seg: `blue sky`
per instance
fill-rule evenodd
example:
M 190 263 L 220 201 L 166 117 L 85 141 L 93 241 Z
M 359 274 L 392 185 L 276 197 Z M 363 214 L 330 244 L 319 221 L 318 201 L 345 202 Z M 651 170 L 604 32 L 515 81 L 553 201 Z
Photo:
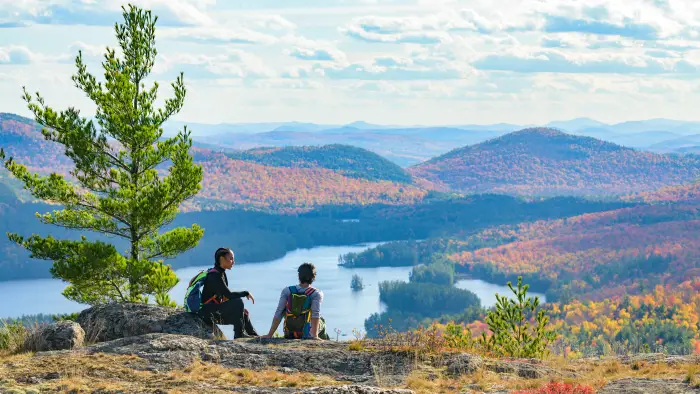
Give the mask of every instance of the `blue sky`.
M 188 89 L 185 107 L 176 119 L 201 123 L 295 121 L 326 123 L 346 123 L 358 120 L 388 124 L 540 123 L 584 116 L 608 122 L 661 117 L 699 121 L 700 83 L 700 2 L 689 0 L 506 0 L 494 1 L 439 0 L 133 0 L 135 4 L 151 9 L 159 16 L 157 35 L 159 55 L 151 78 L 166 86 L 182 70 Z M 43 93 L 48 103 L 58 109 L 74 106 L 91 112 L 91 104 L 71 83 L 76 52 L 82 50 L 94 74 L 101 75 L 100 60 L 106 46 L 116 46 L 112 24 L 121 20 L 120 3 L 112 0 L 0 0 L 0 112 L 28 113 L 20 94 L 22 86 Z

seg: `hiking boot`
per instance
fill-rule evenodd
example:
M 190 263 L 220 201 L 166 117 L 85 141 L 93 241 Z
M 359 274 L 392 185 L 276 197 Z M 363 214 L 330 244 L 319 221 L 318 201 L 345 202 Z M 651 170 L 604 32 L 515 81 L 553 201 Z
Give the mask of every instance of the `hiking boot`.
M 251 335 L 247 333 L 243 332 L 239 333 L 235 333 L 233 339 L 244 339 L 257 338 L 260 336 L 256 335 Z

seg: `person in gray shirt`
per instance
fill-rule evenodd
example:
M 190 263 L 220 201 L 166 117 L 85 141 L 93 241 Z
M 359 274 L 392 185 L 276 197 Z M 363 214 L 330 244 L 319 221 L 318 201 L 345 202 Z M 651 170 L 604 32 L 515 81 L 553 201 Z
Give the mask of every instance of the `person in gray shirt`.
M 328 339 L 325 329 L 325 322 L 321 315 L 321 306 L 323 299 L 323 292 L 310 286 L 316 278 L 316 270 L 314 265 L 310 263 L 303 263 L 298 269 L 298 274 L 299 284 L 293 286 L 285 287 L 281 292 L 277 307 L 274 315 L 269 333 L 261 338 L 272 338 L 283 318 L 285 319 L 284 332 L 285 330 L 285 338 L 296 339 L 302 338 L 319 340 L 320 339 Z M 295 295 L 302 296 L 301 299 L 305 301 L 304 304 L 310 306 L 305 311 L 306 314 L 299 317 L 292 315 L 292 301 Z M 302 319 L 303 329 L 300 329 L 299 325 L 293 323 L 294 319 Z

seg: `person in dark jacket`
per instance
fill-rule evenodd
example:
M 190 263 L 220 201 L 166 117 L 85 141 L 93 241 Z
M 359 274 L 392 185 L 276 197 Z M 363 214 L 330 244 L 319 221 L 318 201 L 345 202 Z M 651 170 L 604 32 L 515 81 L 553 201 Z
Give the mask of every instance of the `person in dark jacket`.
M 235 263 L 233 251 L 227 248 L 219 248 L 215 253 L 215 267 L 207 274 L 202 291 L 202 307 L 199 312 L 200 316 L 209 324 L 234 325 L 234 339 L 258 336 L 250 320 L 248 312 L 244 307 L 243 297 L 255 303 L 253 295 L 248 291 L 231 292 L 228 286 L 228 282 L 225 270 L 230 270 Z

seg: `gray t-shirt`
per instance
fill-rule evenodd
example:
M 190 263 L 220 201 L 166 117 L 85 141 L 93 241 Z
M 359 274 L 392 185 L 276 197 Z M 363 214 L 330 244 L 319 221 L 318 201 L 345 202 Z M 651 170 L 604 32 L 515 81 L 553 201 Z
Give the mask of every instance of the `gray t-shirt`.
M 310 295 L 311 305 L 311 318 L 321 318 L 320 310 L 323 298 L 323 292 L 317 289 Z M 282 291 L 280 297 L 276 311 L 274 317 L 280 317 L 284 316 L 285 311 L 286 307 L 286 303 L 290 294 L 289 287 L 285 287 Z M 297 293 L 302 292 L 303 288 L 296 284 Z

